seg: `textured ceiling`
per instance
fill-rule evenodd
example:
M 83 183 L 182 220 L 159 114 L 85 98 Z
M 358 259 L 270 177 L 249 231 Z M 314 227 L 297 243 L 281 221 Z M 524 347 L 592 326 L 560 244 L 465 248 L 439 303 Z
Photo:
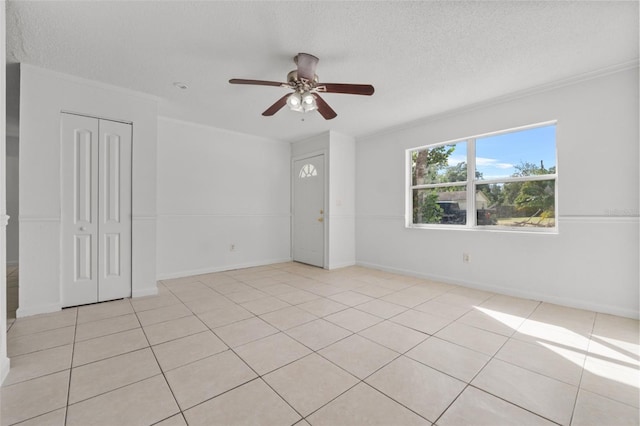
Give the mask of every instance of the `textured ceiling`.
M 330 130 L 360 136 L 425 117 L 585 73 L 638 61 L 639 2 L 491 1 L 357 2 L 301 1 L 253 2 L 225 1 L 115 2 L 7 1 L 7 63 L 22 62 L 155 95 L 161 99 L 160 114 L 245 133 L 292 141 Z M 317 72 L 322 82 L 372 83 L 377 91 L 372 97 L 326 94 L 323 98 L 338 112 L 338 117 L 327 122 L 317 112 L 303 115 L 284 109 L 272 117 L 262 117 L 260 113 L 286 92 L 284 88 L 229 85 L 230 77 L 285 81 L 287 72 L 295 68 L 291 58 L 300 51 L 320 57 Z M 171 84 L 176 81 L 188 83 L 189 89 L 181 92 Z M 16 89 L 10 80 L 8 87 L 10 104 Z

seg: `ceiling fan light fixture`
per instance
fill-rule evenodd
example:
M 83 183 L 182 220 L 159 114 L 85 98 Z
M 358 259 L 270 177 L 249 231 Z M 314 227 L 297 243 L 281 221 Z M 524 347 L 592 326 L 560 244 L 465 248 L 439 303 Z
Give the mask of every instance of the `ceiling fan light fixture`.
M 313 111 L 317 109 L 317 104 L 314 96 L 309 92 L 305 92 L 302 96 L 302 105 L 304 112 L 308 112 Z
M 290 95 L 287 99 L 287 104 L 291 110 L 296 111 L 303 111 L 302 102 L 302 98 L 300 94 L 296 92 Z

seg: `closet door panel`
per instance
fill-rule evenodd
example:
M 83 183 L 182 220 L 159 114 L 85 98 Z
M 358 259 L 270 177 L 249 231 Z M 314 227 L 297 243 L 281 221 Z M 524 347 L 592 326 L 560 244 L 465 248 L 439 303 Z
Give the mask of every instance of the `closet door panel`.
M 62 193 L 61 240 L 62 245 L 61 258 L 61 290 L 62 306 L 68 306 L 98 302 L 98 243 L 97 239 L 98 221 L 98 150 L 99 128 L 97 119 L 67 114 L 62 114 L 61 131 L 61 174 Z
M 98 265 L 99 273 L 98 300 L 102 301 L 131 296 L 131 174 L 132 130 L 131 125 L 104 120 L 100 120 L 100 133 L 99 212 L 98 241 L 99 239 Z

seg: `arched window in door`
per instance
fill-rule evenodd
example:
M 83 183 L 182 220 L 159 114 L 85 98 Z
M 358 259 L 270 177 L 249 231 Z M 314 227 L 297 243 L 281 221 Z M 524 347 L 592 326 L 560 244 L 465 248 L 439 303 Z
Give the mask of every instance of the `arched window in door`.
M 299 177 L 301 178 L 305 178 L 315 176 L 317 176 L 317 171 L 314 165 L 312 164 L 306 164 L 304 165 L 303 165 L 299 172 Z

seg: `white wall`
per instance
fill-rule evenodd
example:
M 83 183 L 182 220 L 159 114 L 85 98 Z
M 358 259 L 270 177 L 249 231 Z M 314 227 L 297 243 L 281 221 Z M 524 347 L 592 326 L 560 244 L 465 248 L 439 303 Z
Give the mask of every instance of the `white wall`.
M 7 213 L 10 217 L 6 232 L 7 243 L 6 246 L 7 250 L 6 263 L 15 266 L 18 262 L 18 253 L 19 243 L 18 239 L 19 233 L 18 219 L 19 213 L 19 159 L 18 154 L 19 150 L 18 137 L 7 136 L 6 143 L 6 205 Z
M 639 199 L 638 68 L 633 68 L 515 98 L 423 121 L 407 127 L 357 140 L 356 210 L 357 214 L 356 251 L 359 264 L 530 298 L 638 318 L 639 282 Z M 557 234 L 547 234 L 469 230 L 405 229 L 405 149 L 539 122 L 558 120 L 557 129 L 559 217 Z M 462 252 L 470 253 L 470 264 L 462 264 Z
M 356 161 L 355 156 L 355 138 L 332 131 L 330 135 L 329 162 L 329 243 L 329 269 L 333 269 L 348 266 L 355 264 L 355 168 Z
M 158 226 L 157 251 L 157 277 L 161 279 L 286 261 L 290 260 L 290 144 L 166 118 L 159 118 L 158 123 Z M 233 243 L 235 251 L 229 249 Z
M 60 115 L 61 111 L 81 113 L 98 117 L 133 122 L 132 235 L 132 293 L 133 297 L 156 293 L 155 268 L 157 103 L 155 98 L 123 89 L 38 68 L 21 63 L 19 176 L 20 217 L 19 246 L 20 284 L 18 317 L 60 310 Z

